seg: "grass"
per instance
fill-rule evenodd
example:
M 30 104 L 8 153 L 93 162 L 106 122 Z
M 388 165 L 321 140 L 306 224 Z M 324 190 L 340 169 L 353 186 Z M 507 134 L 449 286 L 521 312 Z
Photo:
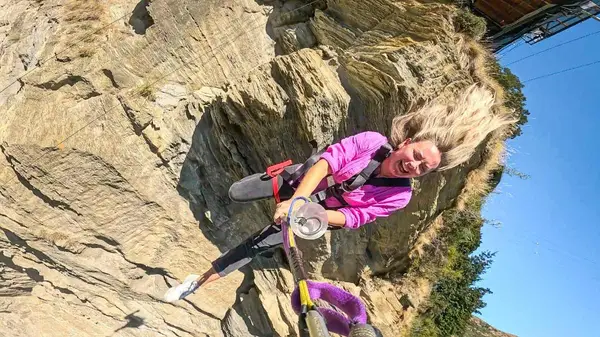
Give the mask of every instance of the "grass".
M 84 47 L 82 48 L 81 48 L 79 52 L 79 56 L 83 58 L 87 58 L 93 56 L 95 52 L 93 49 Z
M 409 258 L 411 259 L 411 270 L 419 270 L 420 266 L 424 266 L 423 262 L 426 257 L 426 252 L 432 247 L 436 250 L 439 246 L 438 233 L 444 225 L 443 217 L 440 214 L 431 224 L 418 238 L 413 248 L 409 254 Z
M 70 0 L 65 7 L 65 10 L 67 13 L 64 20 L 67 22 L 81 22 L 96 21 L 100 21 L 104 8 L 99 0 L 95 0 Z
M 482 165 L 469 173 L 467 177 L 465 185 L 457 201 L 457 208 L 460 210 L 464 210 L 467 204 L 474 202 L 489 194 L 495 186 L 489 184 L 493 174 L 496 170 L 500 169 L 505 157 L 505 147 L 503 141 L 499 140 L 495 140 L 495 141 L 488 143 L 484 151 Z
M 455 49 L 452 51 L 455 55 L 460 73 L 464 72 L 464 80 L 448 91 L 454 96 L 471 83 L 479 83 L 493 92 L 496 99 L 496 106 L 492 109 L 492 113 L 501 116 L 512 116 L 512 112 L 503 105 L 505 94 L 503 87 L 497 82 L 492 73 L 494 61 L 493 54 L 485 47 L 471 37 L 455 30 Z M 480 152 L 481 160 L 480 164 L 468 174 L 463 188 L 460 192 L 455 207 L 463 210 L 466 204 L 479 199 L 490 192 L 490 186 L 489 182 L 492 175 L 501 167 L 504 156 L 504 140 L 508 138 L 511 133 L 511 127 L 505 127 L 492 133 L 478 151 Z M 419 236 L 409 255 L 412 259 L 420 259 L 425 253 L 425 247 L 437 243 L 437 232 L 443 228 L 443 220 L 438 218 L 426 227 Z M 389 228 L 382 226 L 378 228 L 378 235 L 374 238 L 386 258 L 393 259 L 395 252 L 399 250 L 398 242 L 392 239 L 400 235 L 395 228 Z M 448 29 L 453 29 L 449 24 Z
M 147 83 L 141 86 L 137 89 L 137 93 L 141 96 L 149 100 L 153 101 L 156 99 L 153 87 Z
M 102 32 L 98 30 L 102 26 L 103 20 L 103 14 L 105 13 L 106 9 L 100 0 L 71 0 L 65 5 L 64 9 L 65 13 L 64 20 L 68 24 L 66 28 L 65 34 L 69 36 L 70 41 L 82 41 L 88 44 L 95 43 Z M 88 57 L 92 55 L 92 53 L 82 53 L 80 57 Z
M 459 9 L 456 14 L 453 21 L 457 32 L 462 33 L 476 40 L 480 40 L 484 35 L 486 33 L 487 27 L 486 21 L 483 18 L 476 15 L 467 10 Z
M 409 254 L 410 266 L 405 278 L 410 280 L 433 284 L 440 275 L 458 276 L 453 268 L 454 261 L 458 255 L 455 247 L 443 237 L 448 224 L 444 221 L 444 211 L 420 234 Z M 467 175 L 464 186 L 459 195 L 454 208 L 465 213 L 475 204 L 480 204 L 496 185 L 496 174 L 501 170 L 505 157 L 505 149 L 504 142 L 509 136 L 511 132 L 510 128 L 505 128 L 490 135 L 480 150 L 480 164 Z M 490 51 L 476 41 L 461 34 L 457 34 L 459 49 L 457 56 L 471 82 L 479 82 L 492 90 L 495 94 L 497 105 L 492 112 L 496 114 L 511 114 L 510 110 L 503 105 L 505 92 L 503 88 L 493 77 L 491 71 L 494 60 Z M 427 318 L 419 315 L 417 310 L 416 314 L 410 317 L 410 321 L 403 321 L 402 324 L 407 326 L 405 335 L 422 336 L 437 336 L 434 322 Z M 421 296 L 421 303 L 426 303 L 429 297 L 429 293 Z M 480 216 L 480 213 L 474 214 L 471 216 Z

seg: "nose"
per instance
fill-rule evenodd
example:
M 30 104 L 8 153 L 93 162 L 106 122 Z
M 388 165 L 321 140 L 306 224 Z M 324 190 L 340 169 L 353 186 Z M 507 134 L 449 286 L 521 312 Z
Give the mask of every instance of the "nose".
M 417 163 L 414 161 L 409 161 L 411 162 L 407 162 L 408 169 L 412 170 L 410 171 L 415 171 L 417 166 Z

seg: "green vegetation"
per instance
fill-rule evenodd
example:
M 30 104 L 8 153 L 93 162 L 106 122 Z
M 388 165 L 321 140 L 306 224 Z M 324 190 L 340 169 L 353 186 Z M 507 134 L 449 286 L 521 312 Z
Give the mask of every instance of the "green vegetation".
M 467 10 L 459 9 L 453 21 L 455 26 L 456 31 L 464 34 L 471 37 L 476 40 L 480 40 L 484 35 L 487 29 L 487 25 L 485 20 L 483 18 L 476 15 Z
M 505 167 L 504 169 L 505 173 L 512 177 L 516 177 L 522 179 L 522 180 L 526 180 L 530 178 L 530 175 L 529 175 L 525 173 L 521 172 L 515 168 L 511 167 Z
M 491 264 L 495 254 L 487 251 L 472 255 L 481 243 L 481 227 L 488 221 L 481 217 L 481 208 L 486 196 L 471 201 L 464 210 L 449 209 L 443 213 L 444 226 L 438 237 L 427 247 L 426 256 L 412 262 L 411 269 L 417 270 L 433 282 L 433 288 L 427 304 L 420 310 L 420 314 L 413 325 L 410 337 L 440 337 L 463 336 L 468 326 L 471 316 L 486 305 L 482 298 L 487 294 L 492 293 L 490 289 L 480 287 L 476 285 Z M 508 138 L 514 138 L 522 134 L 521 127 L 527 123 L 529 112 L 525 107 L 526 98 L 522 92 L 523 84 L 508 68 L 501 67 L 494 58 L 491 74 L 505 90 L 505 106 L 514 112 L 517 123 Z M 529 176 L 511 167 L 502 167 L 493 172 L 486 189 L 488 193 L 498 184 L 503 173 L 528 180 Z
M 506 333 L 496 329 L 480 319 L 476 317 L 472 317 L 469 321 L 467 325 L 466 331 L 462 337 L 517 337 L 517 336 Z
M 480 215 L 482 201 L 471 203 L 464 211 L 451 210 L 444 213 L 443 217 L 445 225 L 436 243 L 432 245 L 430 253 L 436 255 L 433 260 L 427 276 L 435 282 L 428 303 L 417 321 L 413 326 L 412 336 L 427 336 L 434 337 L 459 336 L 464 333 L 467 324 L 473 312 L 477 312 L 486 305 L 482 299 L 484 295 L 491 293 L 490 289 L 475 286 L 491 264 L 494 254 L 486 251 L 475 255 L 471 254 L 480 246 L 481 234 L 481 227 L 485 221 Z
M 504 88 L 505 94 L 505 107 L 515 112 L 515 116 L 518 120 L 513 133 L 509 138 L 514 138 L 522 134 L 520 127 L 528 122 L 529 111 L 525 108 L 526 98 L 522 91 L 524 86 L 518 77 L 512 73 L 510 69 L 505 67 L 501 66 L 496 58 L 491 59 L 489 72 L 496 81 Z M 456 5 L 463 8 L 457 10 L 456 15 L 453 20 L 456 31 L 471 37 L 476 40 L 480 40 L 485 35 L 487 28 L 487 24 L 485 19 L 472 13 L 467 7 L 466 1 L 462 0 L 452 0 Z
M 505 92 L 505 100 L 504 105 L 509 109 L 513 110 L 516 118 L 518 118 L 515 128 L 510 138 L 514 138 L 522 134 L 521 127 L 528 122 L 528 117 L 530 113 L 525 107 L 526 102 L 526 98 L 522 91 L 523 85 L 518 77 L 512 73 L 510 69 L 500 65 L 495 58 L 493 63 L 492 61 L 490 72 L 493 77 L 503 88 Z
M 415 320 L 408 335 L 412 337 L 440 337 L 463 336 L 488 336 L 481 333 L 483 328 L 473 326 L 472 314 L 477 313 L 487 304 L 482 300 L 486 294 L 492 293 L 490 289 L 477 286 L 482 276 L 491 265 L 495 253 L 485 251 L 474 255 L 481 243 L 481 228 L 487 220 L 481 217 L 481 209 L 485 199 L 499 182 L 503 173 L 525 179 L 530 177 L 511 167 L 501 167 L 491 172 L 491 177 L 483 179 L 480 183 L 485 185 L 484 196 L 471 199 L 463 210 L 451 209 L 442 213 L 443 225 L 436 238 L 426 247 L 423 254 L 412 261 L 410 270 L 430 280 L 433 286 L 428 302 L 419 309 L 419 314 Z M 524 86 L 518 77 L 507 68 L 500 65 L 495 57 L 491 56 L 486 63 L 486 70 L 491 76 L 504 90 L 503 105 L 513 113 L 517 121 L 507 138 L 515 138 L 522 134 L 522 126 L 528 122 L 529 111 L 525 108 L 526 98 L 522 90 Z M 487 28 L 485 20 L 469 11 L 464 1 L 452 0 L 454 4 L 462 8 L 458 10 L 453 20 L 456 31 L 478 40 L 484 36 Z
M 138 88 L 137 91 L 139 95 L 149 100 L 153 101 L 156 99 L 153 88 L 151 85 L 146 83 Z

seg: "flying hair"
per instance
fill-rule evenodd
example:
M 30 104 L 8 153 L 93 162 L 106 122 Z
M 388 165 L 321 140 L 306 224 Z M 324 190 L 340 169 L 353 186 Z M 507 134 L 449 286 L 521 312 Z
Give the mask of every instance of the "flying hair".
M 428 140 L 434 142 L 442 154 L 442 159 L 438 171 L 448 170 L 461 164 L 468 160 L 475 151 L 476 147 L 480 144 L 492 133 L 516 122 L 515 118 L 503 109 L 493 109 L 495 102 L 495 96 L 490 90 L 476 84 L 467 88 L 457 99 L 453 104 L 442 104 L 436 101 L 431 102 L 417 110 L 394 118 L 392 122 L 390 141 L 395 147 L 409 137 L 415 142 Z

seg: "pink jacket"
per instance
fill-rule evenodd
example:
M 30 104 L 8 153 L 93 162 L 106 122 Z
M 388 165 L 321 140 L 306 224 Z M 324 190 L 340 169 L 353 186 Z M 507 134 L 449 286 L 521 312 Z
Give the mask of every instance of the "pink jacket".
M 345 228 L 355 229 L 374 220 L 379 217 L 386 217 L 396 211 L 405 207 L 411 199 L 412 191 L 410 187 L 380 187 L 369 185 L 365 185 L 351 192 L 344 193 L 343 198 L 350 206 L 338 209 L 346 218 Z M 322 154 L 321 158 L 327 161 L 331 168 L 333 178 L 337 184 L 346 180 L 362 171 L 368 164 L 377 150 L 387 142 L 387 138 L 376 132 L 363 132 L 343 139 L 338 143 L 332 145 Z M 332 207 L 342 206 L 336 198 L 332 197 L 325 200 L 326 205 Z

